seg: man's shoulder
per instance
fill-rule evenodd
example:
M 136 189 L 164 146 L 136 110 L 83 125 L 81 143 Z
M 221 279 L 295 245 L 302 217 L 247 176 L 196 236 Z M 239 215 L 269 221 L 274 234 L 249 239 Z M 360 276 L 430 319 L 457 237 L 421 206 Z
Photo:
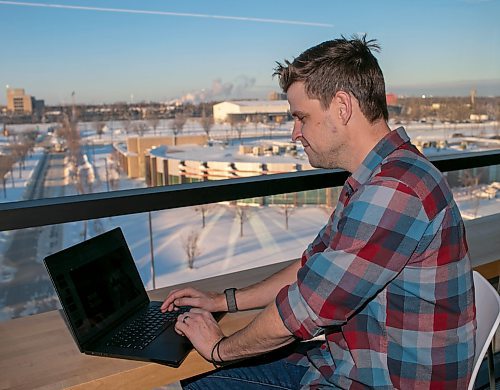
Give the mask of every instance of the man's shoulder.
M 428 159 L 417 151 L 410 148 L 399 148 L 383 160 L 371 179 L 375 180 L 383 178 L 397 180 L 417 190 L 425 189 L 422 184 L 431 190 L 437 184 L 443 181 L 443 175 Z
M 430 210 L 426 210 L 431 218 L 433 214 L 445 208 L 452 200 L 452 194 L 441 172 L 425 157 L 411 148 L 401 148 L 396 150 L 384 159 L 370 181 L 374 184 L 386 181 L 395 181 L 409 188 L 412 193 L 419 198 L 427 209 L 426 205 L 431 204 Z

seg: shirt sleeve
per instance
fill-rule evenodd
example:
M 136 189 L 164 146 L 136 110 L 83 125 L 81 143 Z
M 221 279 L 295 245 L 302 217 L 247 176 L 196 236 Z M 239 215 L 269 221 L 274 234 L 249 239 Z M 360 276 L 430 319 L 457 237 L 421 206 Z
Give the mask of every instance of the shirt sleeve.
M 323 252 L 328 246 L 329 242 L 329 238 L 331 225 L 330 226 L 333 216 L 333 214 L 329 220 L 327 225 L 322 228 L 316 237 L 303 253 L 301 259 L 301 267 L 305 264 L 310 257 L 316 253 Z
M 309 339 L 320 333 L 327 327 L 341 325 L 366 302 L 378 294 L 402 269 L 411 257 L 427 227 L 429 222 L 421 201 L 410 187 L 394 179 L 380 179 L 364 186 L 354 194 L 340 216 L 336 232 L 331 238 L 324 251 L 312 254 L 298 271 L 296 282 L 283 288 L 277 295 L 276 304 L 281 317 L 286 327 L 296 336 L 303 339 Z

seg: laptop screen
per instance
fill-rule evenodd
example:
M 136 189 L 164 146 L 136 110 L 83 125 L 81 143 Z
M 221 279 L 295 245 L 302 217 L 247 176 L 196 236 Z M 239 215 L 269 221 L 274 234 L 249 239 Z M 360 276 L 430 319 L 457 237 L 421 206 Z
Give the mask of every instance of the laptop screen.
M 81 346 L 94 337 L 108 332 L 116 323 L 120 323 L 131 310 L 140 305 L 149 301 L 138 272 L 120 229 L 115 229 L 50 256 L 44 260 L 68 320 L 75 336 Z

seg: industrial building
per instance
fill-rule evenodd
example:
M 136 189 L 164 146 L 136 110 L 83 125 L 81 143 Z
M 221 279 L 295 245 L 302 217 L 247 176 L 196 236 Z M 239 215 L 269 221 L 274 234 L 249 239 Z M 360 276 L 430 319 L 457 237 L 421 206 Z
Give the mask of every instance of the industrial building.
M 289 112 L 289 104 L 287 100 L 241 100 L 237 101 L 226 101 L 213 105 L 213 114 L 215 122 L 219 123 L 232 121 L 249 122 L 277 122 L 291 119 Z

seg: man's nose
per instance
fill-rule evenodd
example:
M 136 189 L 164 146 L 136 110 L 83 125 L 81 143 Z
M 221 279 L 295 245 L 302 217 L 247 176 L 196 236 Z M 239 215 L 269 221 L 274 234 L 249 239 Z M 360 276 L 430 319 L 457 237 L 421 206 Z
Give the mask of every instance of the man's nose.
M 292 132 L 292 141 L 296 142 L 298 139 L 298 138 L 302 137 L 301 128 L 300 124 L 299 124 L 296 122 L 294 122 L 294 124 Z

